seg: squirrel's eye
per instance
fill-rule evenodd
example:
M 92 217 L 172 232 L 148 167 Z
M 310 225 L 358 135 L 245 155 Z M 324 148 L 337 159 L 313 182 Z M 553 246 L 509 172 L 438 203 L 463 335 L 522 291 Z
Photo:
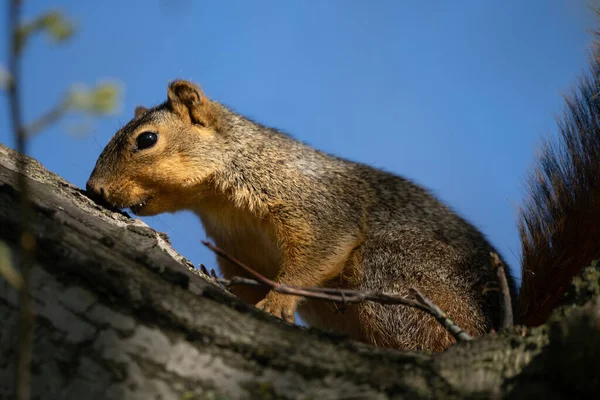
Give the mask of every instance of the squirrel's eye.
M 140 150 L 146 149 L 151 147 L 155 145 L 157 141 L 158 137 L 157 133 L 156 133 L 148 131 L 142 133 L 137 137 L 136 141 L 137 149 Z

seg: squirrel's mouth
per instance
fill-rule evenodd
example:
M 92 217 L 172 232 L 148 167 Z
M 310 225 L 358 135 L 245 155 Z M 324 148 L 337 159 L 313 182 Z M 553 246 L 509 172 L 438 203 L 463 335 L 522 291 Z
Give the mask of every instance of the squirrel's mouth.
M 139 202 L 128 207 L 134 214 L 137 214 L 141 212 L 141 211 L 146 205 L 150 199 L 150 197 L 146 197 Z

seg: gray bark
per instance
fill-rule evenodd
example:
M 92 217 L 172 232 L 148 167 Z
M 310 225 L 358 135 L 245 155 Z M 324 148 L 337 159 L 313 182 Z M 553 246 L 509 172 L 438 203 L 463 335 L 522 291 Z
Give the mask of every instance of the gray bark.
M 113 213 L 94 204 L 84 193 L 32 160 L 27 172 L 36 219 L 32 228 L 37 240 L 37 262 L 33 271 L 31 292 L 35 305 L 35 327 L 32 366 L 32 398 L 44 399 L 365 399 L 504 397 L 508 398 L 541 397 L 550 399 L 596 393 L 600 388 L 597 359 L 600 354 L 600 304 L 597 300 L 599 270 L 590 268 L 569 303 L 545 326 L 530 330 L 519 328 L 456 345 L 444 353 L 433 356 L 372 348 L 337 336 L 289 325 L 268 316 L 238 301 L 197 270 L 170 247 L 167 237 L 121 213 Z M 14 397 L 18 331 L 18 297 L 16 291 L 0 276 L 0 400 Z M 0 145 L 0 239 L 16 250 L 19 196 L 14 152 Z

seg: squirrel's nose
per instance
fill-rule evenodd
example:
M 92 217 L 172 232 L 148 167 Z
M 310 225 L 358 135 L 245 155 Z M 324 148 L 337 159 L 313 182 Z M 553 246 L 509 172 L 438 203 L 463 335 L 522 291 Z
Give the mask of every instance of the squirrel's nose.
M 89 179 L 86 184 L 86 191 L 89 197 L 95 201 L 102 204 L 107 204 L 107 192 L 103 185 L 94 179 Z

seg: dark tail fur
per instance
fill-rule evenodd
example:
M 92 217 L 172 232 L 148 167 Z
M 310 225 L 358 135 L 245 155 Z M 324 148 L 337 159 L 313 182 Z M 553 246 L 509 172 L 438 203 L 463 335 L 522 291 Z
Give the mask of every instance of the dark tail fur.
M 538 163 L 528 182 L 529 196 L 520 212 L 519 230 L 522 243 L 522 284 L 517 312 L 517 322 L 525 325 L 536 326 L 544 322 L 567 290 L 573 277 L 593 260 L 600 257 L 600 42 L 597 32 L 590 72 L 580 80 L 578 87 L 566 100 L 566 109 L 562 118 L 558 122 L 560 135 L 557 142 L 545 141 Z

